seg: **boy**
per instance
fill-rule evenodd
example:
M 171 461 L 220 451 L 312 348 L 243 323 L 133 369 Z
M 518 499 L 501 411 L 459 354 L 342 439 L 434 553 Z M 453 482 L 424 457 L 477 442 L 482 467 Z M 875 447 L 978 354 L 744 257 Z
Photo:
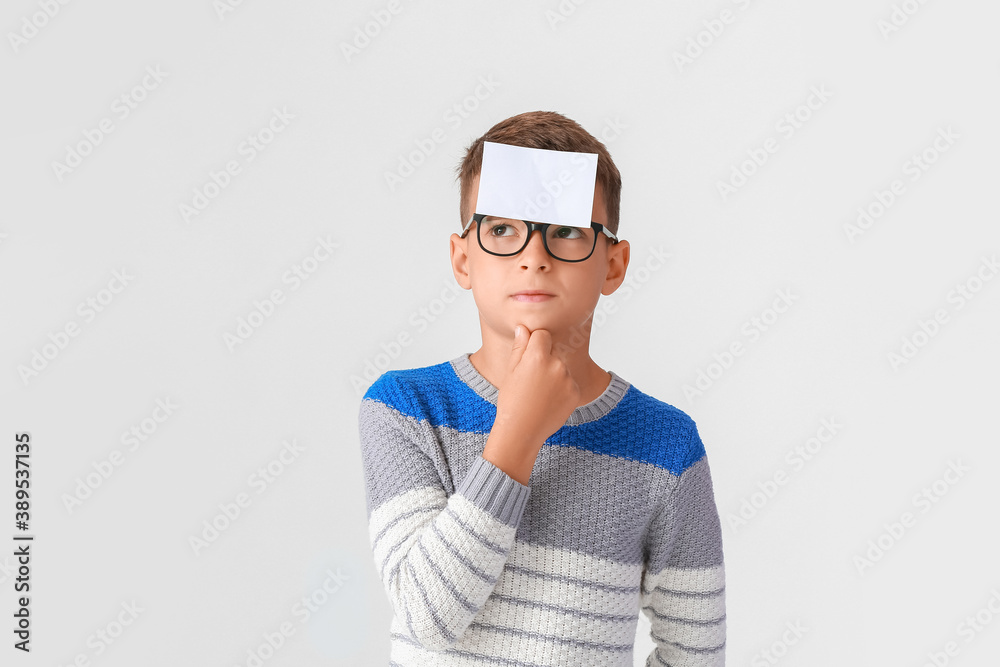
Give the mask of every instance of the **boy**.
M 621 178 L 606 148 L 574 121 L 554 112 L 530 112 L 501 121 L 469 146 L 460 168 L 462 233 L 450 236 L 451 267 L 460 286 L 473 292 L 482 331 L 482 348 L 434 366 L 386 372 L 373 383 L 360 404 L 359 419 L 370 535 L 375 563 L 395 613 L 390 630 L 392 666 L 503 665 L 631 666 L 639 610 L 648 615 L 656 645 L 645 665 L 715 667 L 724 665 L 725 628 L 724 572 L 720 525 L 707 459 L 694 422 L 685 413 L 642 392 L 614 372 L 602 370 L 588 355 L 592 316 L 600 295 L 613 293 L 623 281 L 629 257 L 629 242 L 617 239 Z M 502 208 L 506 190 L 535 177 L 565 207 L 547 209 L 531 222 L 558 221 L 531 227 Z M 522 166 L 568 157 L 583 165 L 577 184 L 532 176 Z M 582 219 L 565 213 L 580 196 L 579 180 L 591 185 Z M 548 202 L 542 195 L 527 205 L 539 209 Z

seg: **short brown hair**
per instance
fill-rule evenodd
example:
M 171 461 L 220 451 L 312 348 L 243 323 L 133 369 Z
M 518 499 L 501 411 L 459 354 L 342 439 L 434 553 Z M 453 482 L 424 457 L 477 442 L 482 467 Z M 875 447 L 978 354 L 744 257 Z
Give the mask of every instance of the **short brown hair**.
M 607 209 L 607 229 L 617 235 L 619 222 L 621 181 L 620 173 L 605 146 L 576 122 L 559 113 L 548 111 L 532 111 L 513 116 L 497 123 L 467 147 L 464 159 L 456 169 L 456 179 L 460 180 L 460 229 L 464 227 L 471 215 L 465 213 L 469 203 L 469 188 L 473 179 L 481 172 L 484 141 L 532 148 L 591 153 L 598 154 L 596 181 L 601 185 Z

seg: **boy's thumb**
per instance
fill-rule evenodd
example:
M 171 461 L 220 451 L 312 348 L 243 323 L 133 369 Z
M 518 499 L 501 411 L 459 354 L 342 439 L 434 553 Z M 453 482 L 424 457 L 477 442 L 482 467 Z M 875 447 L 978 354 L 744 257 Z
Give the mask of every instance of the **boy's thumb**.
M 516 325 L 514 329 L 514 341 L 509 362 L 509 368 L 513 369 L 519 362 L 526 346 L 528 337 L 526 328 L 521 325 Z

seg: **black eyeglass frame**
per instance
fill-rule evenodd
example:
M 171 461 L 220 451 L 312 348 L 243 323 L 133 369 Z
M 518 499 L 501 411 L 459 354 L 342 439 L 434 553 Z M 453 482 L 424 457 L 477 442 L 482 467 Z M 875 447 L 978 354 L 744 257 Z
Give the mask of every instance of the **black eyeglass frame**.
M 494 252 L 486 249 L 482 242 L 480 234 L 481 227 L 480 223 L 488 214 L 475 213 L 460 234 L 460 238 L 464 238 L 473 223 L 477 223 L 477 241 L 482 249 L 489 254 L 502 257 L 514 256 L 523 251 L 530 241 L 532 234 L 537 228 L 541 234 L 546 252 L 556 260 L 575 263 L 587 260 L 592 255 L 599 235 L 595 232 L 594 241 L 591 250 L 585 258 L 574 260 L 569 260 L 558 257 L 552 253 L 547 244 L 547 228 L 551 226 L 563 227 L 569 225 L 554 225 L 554 223 L 540 223 L 523 220 L 528 229 L 524 243 L 516 252 L 503 254 Z M 591 227 L 596 232 L 603 233 L 612 240 L 613 245 L 620 241 L 615 234 L 599 223 L 591 221 Z

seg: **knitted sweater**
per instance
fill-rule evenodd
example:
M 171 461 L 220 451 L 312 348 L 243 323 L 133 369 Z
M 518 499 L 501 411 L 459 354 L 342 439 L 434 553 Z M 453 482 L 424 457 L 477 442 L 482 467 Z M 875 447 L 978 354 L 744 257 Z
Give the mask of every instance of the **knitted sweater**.
M 631 667 L 639 612 L 647 614 L 656 648 L 646 659 L 646 666 L 713 667 L 724 666 L 725 624 L 724 569 L 720 526 L 706 454 L 693 420 L 681 410 L 647 395 L 612 371 L 609 387 L 595 400 L 577 408 L 541 448 L 526 487 L 480 456 L 496 416 L 498 389 L 477 371 L 466 353 L 454 360 L 423 368 L 387 371 L 372 384 L 360 402 L 359 421 L 370 539 L 376 566 L 394 613 L 390 629 L 391 666 L 408 667 L 494 665 L 514 666 Z

